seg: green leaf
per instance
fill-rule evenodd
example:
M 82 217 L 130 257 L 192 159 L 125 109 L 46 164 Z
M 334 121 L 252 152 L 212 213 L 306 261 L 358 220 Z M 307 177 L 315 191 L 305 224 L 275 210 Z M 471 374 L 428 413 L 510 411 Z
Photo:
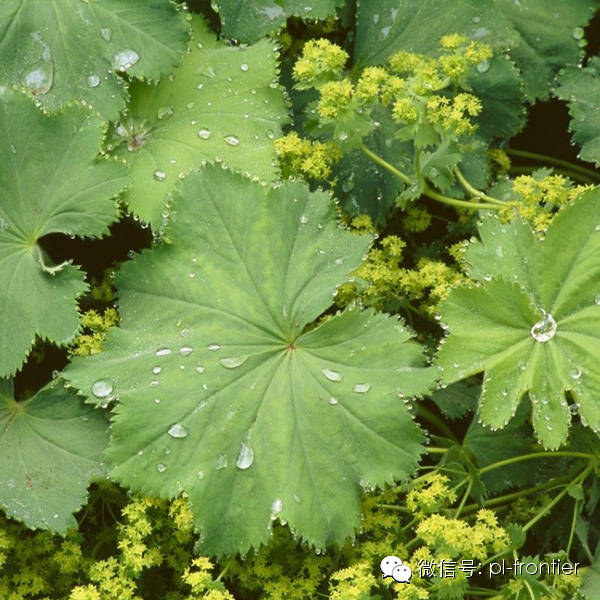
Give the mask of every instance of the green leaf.
M 595 600 L 599 597 L 600 591 L 600 546 L 596 549 L 596 554 L 593 562 L 585 574 L 583 580 L 583 584 L 580 590 L 586 600 Z
M 54 382 L 24 402 L 16 402 L 13 397 L 12 381 L 0 379 L 0 504 L 9 517 L 22 521 L 30 528 L 45 528 L 62 534 L 77 524 L 72 514 L 86 501 L 88 484 L 92 478 L 105 474 L 100 458 L 108 441 L 108 429 L 106 420 L 101 412 L 89 406 L 84 406 L 73 392 Z
M 346 154 L 334 168 L 333 174 L 337 179 L 335 192 L 346 212 L 351 216 L 367 214 L 375 225 L 383 224 L 396 204 L 399 194 L 406 186 L 399 178 L 376 164 L 360 150 L 355 150 Z M 390 134 L 395 129 L 388 112 L 378 107 L 372 114 L 380 125 L 364 139 L 365 145 L 378 155 L 403 170 L 413 170 L 413 150 L 412 143 L 400 141 Z
M 600 275 L 600 264 L 597 259 L 600 248 L 600 222 L 597 215 L 598 190 L 592 190 L 560 212 L 554 219 L 543 241 L 535 238 L 528 225 L 518 219 L 506 226 L 494 217 L 488 217 L 479 228 L 481 241 L 472 245 L 467 252 L 471 277 L 482 282 L 480 286 L 455 288 L 442 308 L 442 317 L 451 332 L 438 352 L 438 363 L 443 370 L 443 379 L 447 384 L 485 370 L 479 413 L 484 423 L 496 428 L 505 426 L 514 414 L 522 396 L 527 392 L 533 404 L 533 424 L 539 439 L 547 448 L 556 448 L 566 440 L 571 414 L 565 395 L 569 393 L 576 403 L 583 423 L 596 432 L 600 429 L 600 406 L 596 391 L 600 383 L 600 370 L 597 358 L 600 352 L 600 298 L 597 282 Z
M 526 405 L 522 403 L 515 418 L 505 427 L 499 431 L 492 431 L 482 426 L 474 417 L 463 440 L 463 444 L 474 456 L 478 467 L 484 467 L 496 462 L 526 454 L 532 451 L 533 442 L 530 429 L 526 424 L 528 413 Z M 494 494 L 498 494 L 511 487 L 522 487 L 534 481 L 535 477 L 540 475 L 536 470 L 524 469 L 522 464 L 518 463 L 495 469 L 483 475 L 482 480 L 487 490 Z
M 463 418 L 467 413 L 475 411 L 477 404 L 477 397 L 480 391 L 480 387 L 479 382 L 472 380 L 463 380 L 441 389 L 435 391 L 431 398 L 448 419 L 458 419 Z
M 218 41 L 199 16 L 193 16 L 193 39 L 191 51 L 173 75 L 156 86 L 140 83 L 132 85 L 129 118 L 121 121 L 112 140 L 117 146 L 116 153 L 131 165 L 132 185 L 125 197 L 130 209 L 158 229 L 169 196 L 179 179 L 206 160 L 221 160 L 233 169 L 248 172 L 266 181 L 273 181 L 278 174 L 273 139 L 281 135 L 281 126 L 288 118 L 282 90 L 277 85 L 277 54 L 273 43 L 265 40 L 247 48 L 232 47 Z
M 0 285 L 3 294 L 0 303 L 0 376 L 12 375 L 27 356 L 36 335 L 59 344 L 66 344 L 76 335 L 79 324 L 76 300 L 87 288 L 79 269 L 69 264 L 53 265 L 40 244 L 42 238 L 51 232 L 85 236 L 99 236 L 108 232 L 108 226 L 116 217 L 117 209 L 112 198 L 126 185 L 125 166 L 117 162 L 96 158 L 103 136 L 103 121 L 84 107 L 74 106 L 55 116 L 46 116 L 23 94 L 5 92 L 0 97 Z
M 459 33 L 475 40 L 489 44 L 498 54 L 492 60 L 475 70 L 469 81 L 475 94 L 482 99 L 484 110 L 478 119 L 481 134 L 485 137 L 509 137 L 519 131 L 524 123 L 522 84 L 519 74 L 511 62 L 503 56 L 501 52 L 518 44 L 518 34 L 504 18 L 493 2 L 482 3 L 471 0 L 455 0 L 451 10 L 441 10 L 438 0 L 410 0 L 399 7 L 396 0 L 363 0 L 358 4 L 356 40 L 353 59 L 362 67 L 373 64 L 384 64 L 392 54 L 401 50 L 437 56 L 441 37 L 450 33 Z
M 168 235 L 173 244 L 158 246 L 124 265 L 117 278 L 122 319 L 120 327 L 111 331 L 103 354 L 73 362 L 64 375 L 88 396 L 96 381 L 110 381 L 119 397 L 109 455 L 115 466 L 111 474 L 119 481 L 145 493 L 171 497 L 187 491 L 202 538 L 202 551 L 215 554 L 243 552 L 268 540 L 272 518 L 288 521 L 300 536 L 319 547 L 351 535 L 360 522 L 359 481 L 375 486 L 408 476 L 416 466 L 424 439 L 398 396 L 423 394 L 433 381 L 434 370 L 423 367 L 422 351 L 397 319 L 368 311 L 349 311 L 330 317 L 313 329 L 306 327 L 331 306 L 334 291 L 360 263 L 372 239 L 347 232 L 337 226 L 334 206 L 327 193 L 311 193 L 303 183 L 291 181 L 271 189 L 212 165 L 188 176 L 177 193 Z
M 562 75 L 559 82 L 560 84 L 555 93 L 558 98 L 567 101 L 571 118 L 570 129 L 573 133 L 573 141 L 582 147 L 578 158 L 600 165 L 600 102 L 599 98 L 600 84 L 600 57 L 596 56 L 591 59 L 586 67 L 582 69 L 577 68 L 566 70 Z
M 127 95 L 125 82 L 116 72 L 127 71 L 128 75 L 138 78 L 156 79 L 172 70 L 179 62 L 186 49 L 187 29 L 184 13 L 176 9 L 175 5 L 167 0 L 91 0 L 84 2 L 77 0 L 64 0 L 57 2 L 30 0 L 4 0 L 0 5 L 0 86 L 22 85 L 29 89 L 46 108 L 57 109 L 74 100 L 85 100 L 106 118 L 115 119 L 124 107 Z
M 225 37 L 245 42 L 254 42 L 265 35 L 274 33 L 285 26 L 288 17 L 298 17 L 313 20 L 323 20 L 336 14 L 336 8 L 344 5 L 344 0 L 250 0 L 243 2 L 235 0 L 217 0 L 211 5 L 219 13 L 222 27 L 222 33 Z
M 399 7 L 396 0 L 362 0 L 358 5 L 355 57 L 361 64 L 381 64 L 396 51 L 405 50 L 427 54 L 436 54 L 438 41 L 444 34 L 459 33 L 488 44 L 498 51 L 508 50 L 520 73 L 526 100 L 548 99 L 550 86 L 558 70 L 567 65 L 575 65 L 583 55 L 581 44 L 583 29 L 591 19 L 597 6 L 597 0 L 560 0 L 553 2 L 551 8 L 545 0 L 493 0 L 483 3 L 477 0 L 455 0 L 445 9 L 441 9 L 439 0 L 410 0 Z M 508 81 L 499 72 L 495 77 L 498 85 L 508 91 Z M 476 94 L 483 95 L 477 87 Z M 516 112 L 516 105 L 511 109 Z
M 517 65 L 523 80 L 527 99 L 532 103 L 539 99 L 548 100 L 550 93 L 550 85 L 558 71 L 568 65 L 575 65 L 583 58 L 585 44 L 583 29 L 592 18 L 598 7 L 598 0 L 560 0 L 549 3 L 545 0 L 495 0 L 498 10 L 518 35 L 517 45 L 511 49 L 510 55 Z

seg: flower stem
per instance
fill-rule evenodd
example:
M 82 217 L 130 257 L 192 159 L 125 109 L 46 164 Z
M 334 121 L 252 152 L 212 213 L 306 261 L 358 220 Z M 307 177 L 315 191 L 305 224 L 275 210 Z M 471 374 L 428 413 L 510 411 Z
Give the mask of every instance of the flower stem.
M 522 455 L 487 465 L 479 470 L 479 474 L 482 475 L 492 470 L 499 468 L 525 460 L 540 458 L 559 457 L 565 457 L 580 458 L 589 460 L 592 455 L 587 453 L 568 451 L 557 451 L 553 452 L 539 452 Z
M 439 202 L 458 208 L 465 208 L 473 210 L 499 210 L 498 204 L 488 203 L 476 203 L 447 197 L 437 192 L 424 183 L 423 193 L 428 197 Z M 415 184 L 408 176 L 381 157 L 374 153 L 363 144 L 359 147 L 365 154 L 375 162 L 402 180 L 406 185 L 411 186 Z
M 542 154 L 515 149 L 507 149 L 506 153 L 512 156 L 555 165 L 566 168 L 568 170 L 578 172 L 595 180 L 600 180 L 600 175 L 595 171 L 561 159 Z
M 455 175 L 461 184 L 470 194 L 476 198 L 485 200 L 492 203 L 500 205 L 506 204 L 504 202 L 488 195 L 472 186 L 468 180 L 464 176 L 457 166 L 454 170 Z

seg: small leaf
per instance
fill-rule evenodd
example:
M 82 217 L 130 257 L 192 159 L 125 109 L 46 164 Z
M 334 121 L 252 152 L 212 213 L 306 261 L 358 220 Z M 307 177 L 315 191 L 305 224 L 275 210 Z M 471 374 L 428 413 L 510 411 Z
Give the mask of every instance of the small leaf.
M 69 0 L 58 2 L 39 2 L 35 0 L 7 0 L 0 3 L 0 87 L 18 85 L 27 87 L 44 106 L 50 109 L 57 109 L 74 100 L 85 100 L 105 117 L 114 119 L 125 106 L 127 92 L 124 80 L 118 75 L 124 72 L 133 77 L 157 80 L 177 65 L 186 48 L 187 30 L 184 13 L 176 10 L 175 5 L 167 0 L 108 0 L 84 2 Z
M 512 548 L 517 549 L 521 548 L 524 544 L 526 540 L 526 534 L 522 527 L 517 524 L 511 523 L 506 526 L 506 530 L 510 538 Z
M 64 534 L 68 528 L 75 527 L 76 522 L 72 514 L 85 502 L 88 484 L 93 478 L 104 474 L 101 457 L 108 440 L 108 423 L 101 412 L 83 404 L 75 394 L 54 382 L 26 401 L 16 402 L 13 398 L 12 382 L 0 379 L 0 503 L 9 517 L 22 521 L 30 528 L 43 528 Z
M 132 184 L 125 197 L 130 209 L 158 230 L 170 194 L 179 180 L 193 168 L 200 166 L 203 160 L 221 160 L 233 169 L 250 173 L 265 181 L 271 181 L 277 177 L 276 157 L 273 140 L 281 135 L 281 126 L 288 118 L 283 93 L 277 84 L 277 55 L 273 42 L 264 40 L 248 48 L 233 47 L 217 40 L 201 17 L 192 17 L 193 39 L 191 50 L 174 74 L 157 85 L 138 83 L 132 85 L 128 117 L 121 120 L 113 133 L 111 143 L 116 146 L 115 153 L 131 165 Z
M 117 277 L 122 325 L 110 331 L 103 354 L 72 362 L 65 376 L 89 396 L 96 380 L 111 380 L 119 397 L 109 455 L 115 466 L 111 473 L 118 481 L 149 494 L 171 497 L 188 492 L 205 552 L 217 554 L 243 552 L 269 540 L 272 519 L 286 520 L 304 539 L 319 547 L 351 535 L 360 522 L 359 481 L 375 486 L 412 474 L 422 450 L 423 437 L 399 397 L 424 393 L 432 383 L 435 371 L 425 367 L 421 351 L 404 326 L 388 315 L 352 310 L 332 316 L 314 328 L 306 327 L 331 306 L 335 290 L 359 264 L 372 239 L 340 230 L 335 219 L 335 207 L 326 193 L 311 193 L 304 184 L 290 181 L 272 190 L 216 166 L 207 166 L 185 179 L 176 195 L 168 235 L 173 244 L 156 247 L 125 264 Z
M 56 116 L 46 116 L 23 94 L 5 91 L 0 97 L 0 255 L 0 287 L 2 294 L 0 305 L 0 376 L 12 375 L 25 359 L 37 335 L 59 344 L 67 344 L 78 332 L 79 322 L 76 300 L 87 288 L 80 270 L 71 264 L 54 265 L 43 249 L 43 237 L 51 233 L 60 233 L 90 237 L 108 233 L 108 225 L 117 217 L 117 208 L 112 198 L 122 190 L 126 182 L 126 167 L 118 162 L 96 158 L 104 133 L 103 121 L 82 106 L 72 106 Z
M 468 248 L 466 259 L 471 264 L 470 276 L 483 282 L 479 287 L 454 288 L 442 309 L 442 318 L 449 326 L 450 334 L 438 354 L 438 363 L 443 369 L 443 381 L 450 383 L 485 370 L 479 414 L 484 422 L 496 429 L 505 426 L 514 414 L 522 396 L 527 392 L 533 406 L 533 424 L 539 439 L 548 448 L 556 448 L 566 440 L 571 414 L 565 395 L 569 393 L 576 403 L 582 422 L 596 432 L 600 429 L 600 406 L 596 391 L 600 385 L 600 375 L 597 358 L 600 352 L 600 297 L 597 283 L 600 279 L 600 264 L 597 259 L 600 248 L 600 222 L 597 215 L 598 190 L 592 190 L 565 208 L 554 219 L 543 242 L 535 238 L 527 225 L 519 219 L 505 226 L 496 217 L 487 217 L 480 228 L 481 241 Z

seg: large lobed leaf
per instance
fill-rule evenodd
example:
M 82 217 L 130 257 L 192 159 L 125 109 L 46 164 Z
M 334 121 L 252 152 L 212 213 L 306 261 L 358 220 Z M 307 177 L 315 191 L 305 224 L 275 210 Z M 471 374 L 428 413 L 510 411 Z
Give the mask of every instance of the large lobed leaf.
M 71 265 L 53 266 L 40 245 L 40 239 L 51 232 L 85 236 L 99 236 L 108 232 L 108 226 L 116 217 L 117 209 L 112 199 L 126 184 L 126 167 L 114 160 L 96 160 L 104 132 L 103 121 L 81 105 L 70 107 L 62 114 L 47 116 L 38 109 L 26 95 L 5 91 L 0 97 L 0 290 L 0 377 L 14 374 L 26 357 L 37 335 L 59 344 L 69 343 L 78 331 L 79 323 L 76 300 L 87 288 L 79 269 Z
M 8 516 L 22 521 L 30 528 L 43 528 L 62 533 L 77 524 L 72 514 L 85 502 L 87 487 L 91 479 L 105 474 L 101 458 L 108 441 L 108 423 L 101 412 L 83 404 L 74 393 L 55 383 L 49 385 L 23 403 L 14 401 L 11 381 L 0 379 L 0 503 Z
M 73 100 L 85 100 L 105 117 L 115 119 L 124 107 L 127 95 L 123 79 L 116 74 L 125 71 L 134 78 L 156 79 L 172 70 L 186 50 L 187 28 L 184 13 L 177 10 L 169 0 L 52 0 L 3 0 L 0 4 L 0 86 L 23 85 L 32 91 L 43 105 L 51 109 L 56 109 Z
M 100 402 L 109 387 L 119 396 L 108 455 L 114 464 L 112 475 L 120 482 L 146 493 L 170 497 L 188 492 L 205 552 L 218 554 L 245 551 L 268 540 L 272 519 L 286 520 L 303 538 L 320 547 L 350 535 L 359 524 L 359 483 L 378 485 L 408 476 L 415 469 L 424 439 L 399 397 L 424 393 L 432 383 L 434 370 L 423 367 L 422 350 L 396 318 L 371 312 L 349 311 L 329 317 L 315 328 L 306 327 L 330 307 L 335 290 L 359 264 L 371 241 L 370 237 L 354 235 L 338 227 L 329 195 L 310 192 L 304 183 L 288 182 L 272 190 L 212 164 L 187 177 L 176 196 L 168 236 L 173 243 L 156 247 L 124 265 L 117 278 L 122 326 L 111 332 L 103 354 L 73 362 L 64 375 L 84 393 Z
M 190 169 L 199 167 L 203 160 L 220 159 L 233 169 L 250 173 L 266 181 L 274 180 L 278 173 L 273 139 L 281 135 L 281 125 L 287 120 L 287 110 L 282 91 L 277 84 L 277 54 L 273 43 L 265 40 L 247 48 L 233 47 L 217 40 L 201 17 L 193 16 L 193 44 L 190 52 L 173 75 L 156 85 L 137 83 L 132 86 L 128 113 L 131 117 L 123 120 L 117 130 L 116 142 L 122 142 L 115 151 L 132 166 L 132 185 L 125 198 L 132 211 L 158 229 L 170 193 L 178 182 Z M 123 130 L 123 137 L 117 136 Z
M 548 99 L 549 87 L 557 71 L 567 65 L 575 65 L 582 57 L 581 41 L 584 33 L 582 28 L 589 22 L 598 6 L 597 0 L 555 0 L 550 4 L 544 0 L 491 0 L 487 2 L 471 0 L 410 0 L 400 3 L 395 0 L 360 0 L 357 15 L 357 36 L 355 48 L 355 59 L 364 64 L 384 63 L 390 55 L 399 50 L 429 53 L 436 51 L 440 37 L 452 32 L 460 33 L 489 44 L 499 50 L 510 50 L 510 54 L 519 69 L 527 100 Z M 504 89 L 510 85 L 510 74 L 498 72 L 494 76 L 497 88 Z
M 287 18 L 293 16 L 308 19 L 318 19 L 322 20 L 335 14 L 336 8 L 344 4 L 344 0 L 249 0 L 242 2 L 235 0 L 217 0 L 211 4 L 220 15 L 223 36 L 246 42 L 254 42 L 264 35 L 274 33 L 285 26 Z
M 475 373 L 486 371 L 478 411 L 483 422 L 496 428 L 505 426 L 514 414 L 522 396 L 527 393 L 533 405 L 533 422 L 538 438 L 547 448 L 555 448 L 566 441 L 572 411 L 580 414 L 582 422 L 596 432 L 600 431 L 600 404 L 596 395 L 600 385 L 600 287 L 600 264 L 597 258 L 600 251 L 600 222 L 597 209 L 600 191 L 593 190 L 562 210 L 555 218 L 544 241 L 535 238 L 529 226 L 518 219 L 506 226 L 494 217 L 488 217 L 480 227 L 481 241 L 468 248 L 467 259 L 471 266 L 470 276 L 483 283 L 475 287 L 461 287 L 452 291 L 442 310 L 442 317 L 449 327 L 450 334 L 440 349 L 437 362 L 443 370 L 443 379 L 447 384 Z M 570 408 L 566 396 L 567 392 L 575 401 Z
M 581 146 L 581 152 L 578 158 L 600 165 L 600 57 L 596 56 L 591 59 L 585 68 L 578 68 L 568 69 L 561 75 L 560 84 L 555 93 L 561 99 L 567 101 L 571 118 L 570 129 L 573 133 L 573 141 Z

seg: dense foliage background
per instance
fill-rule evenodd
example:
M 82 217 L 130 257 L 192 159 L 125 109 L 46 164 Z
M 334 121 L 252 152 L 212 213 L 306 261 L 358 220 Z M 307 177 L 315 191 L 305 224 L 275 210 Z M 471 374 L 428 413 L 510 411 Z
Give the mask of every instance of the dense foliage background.
M 167 0 L 5 0 L 0 6 L 0 516 L 0 598 L 9 600 L 388 599 L 596 600 L 599 595 L 600 327 L 600 144 L 600 4 L 595 0 L 304 0 L 197 1 L 184 4 Z M 557 560 L 580 563 L 577 574 L 508 572 L 489 577 L 489 565 L 504 560 L 535 564 Z M 408 584 L 381 577 L 380 560 L 396 554 L 413 570 Z

